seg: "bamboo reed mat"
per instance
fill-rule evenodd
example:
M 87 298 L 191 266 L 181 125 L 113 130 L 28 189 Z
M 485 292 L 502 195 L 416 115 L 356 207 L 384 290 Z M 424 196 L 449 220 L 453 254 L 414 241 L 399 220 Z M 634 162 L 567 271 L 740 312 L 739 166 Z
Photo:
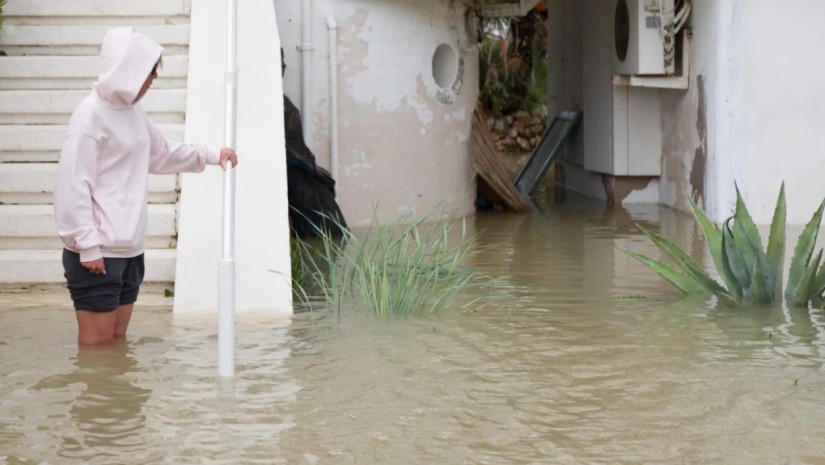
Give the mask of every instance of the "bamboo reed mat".
M 508 210 L 522 212 L 529 210 L 528 200 L 515 187 L 508 172 L 501 163 L 486 122 L 486 117 L 482 108 L 479 104 L 474 113 L 471 132 L 472 145 L 471 147 L 472 157 L 477 170 L 478 178 L 478 192 L 487 200 L 500 205 Z

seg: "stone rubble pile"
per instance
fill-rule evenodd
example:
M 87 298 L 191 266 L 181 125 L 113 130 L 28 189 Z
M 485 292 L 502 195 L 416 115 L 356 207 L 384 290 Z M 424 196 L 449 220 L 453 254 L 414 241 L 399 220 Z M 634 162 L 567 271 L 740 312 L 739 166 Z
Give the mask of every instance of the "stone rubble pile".
M 543 115 L 536 113 L 532 114 L 526 111 L 519 111 L 513 114 L 500 117 L 487 117 L 487 125 L 492 134 L 496 150 L 503 152 L 532 152 L 541 139 L 547 123 L 546 119 Z

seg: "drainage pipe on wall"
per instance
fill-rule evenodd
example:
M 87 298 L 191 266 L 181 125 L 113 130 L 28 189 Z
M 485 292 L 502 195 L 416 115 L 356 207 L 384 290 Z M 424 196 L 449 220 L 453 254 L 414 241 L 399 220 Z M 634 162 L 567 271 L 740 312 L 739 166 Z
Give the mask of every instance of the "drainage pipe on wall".
M 330 17 L 326 19 L 329 33 L 329 63 L 330 85 L 330 168 L 331 174 L 337 185 L 335 190 L 337 199 L 340 190 L 340 182 L 338 170 L 339 155 L 338 150 L 338 106 L 337 83 L 337 24 L 334 18 Z
M 223 196 L 222 251 L 218 266 L 219 284 L 218 372 L 220 376 L 226 378 L 234 377 L 235 369 L 234 349 L 235 341 L 235 330 L 234 325 L 235 309 L 235 170 L 230 164 L 224 173 Z M 227 5 L 227 59 L 226 82 L 226 114 L 224 138 L 224 145 L 233 149 L 237 147 L 236 139 L 237 129 L 237 29 L 238 19 L 237 0 L 228 0 Z
M 302 0 L 302 35 L 300 48 L 301 52 L 302 73 L 301 78 L 301 85 L 302 103 L 301 108 L 303 135 L 306 145 L 310 147 L 311 141 L 310 111 L 311 63 L 312 40 L 311 29 L 311 0 Z

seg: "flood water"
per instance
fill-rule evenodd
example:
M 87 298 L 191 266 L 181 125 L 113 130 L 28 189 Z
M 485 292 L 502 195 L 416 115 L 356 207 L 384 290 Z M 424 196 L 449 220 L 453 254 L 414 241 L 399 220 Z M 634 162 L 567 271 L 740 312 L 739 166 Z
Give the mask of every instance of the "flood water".
M 702 259 L 704 246 L 688 217 L 657 207 L 614 208 L 570 197 L 562 203 L 544 205 L 541 215 L 482 214 L 469 221 L 471 229 L 481 233 L 482 243 L 497 245 L 474 262 L 473 267 L 504 279 L 496 292 L 467 307 L 459 305 L 435 315 L 380 318 L 358 308 L 298 314 L 288 321 L 237 321 L 237 375 L 233 383 L 220 383 L 216 377 L 216 326 L 213 318 L 172 317 L 170 300 L 156 295 L 139 300 L 128 341 L 107 349 L 78 351 L 74 343 L 76 323 L 66 295 L 0 294 L 0 463 L 241 464 L 825 464 L 825 316 L 822 311 L 773 308 L 722 309 L 712 301 L 685 300 L 658 276 L 620 252 L 619 247 L 656 254 L 634 226 L 637 222 L 655 228 Z

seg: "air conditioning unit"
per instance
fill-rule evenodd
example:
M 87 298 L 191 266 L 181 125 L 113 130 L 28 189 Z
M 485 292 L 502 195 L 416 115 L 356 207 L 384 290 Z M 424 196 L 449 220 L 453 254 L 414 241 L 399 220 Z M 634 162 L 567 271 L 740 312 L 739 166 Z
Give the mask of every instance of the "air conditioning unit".
M 615 0 L 614 17 L 614 73 L 622 75 L 669 75 L 675 73 L 674 9 L 675 0 Z

